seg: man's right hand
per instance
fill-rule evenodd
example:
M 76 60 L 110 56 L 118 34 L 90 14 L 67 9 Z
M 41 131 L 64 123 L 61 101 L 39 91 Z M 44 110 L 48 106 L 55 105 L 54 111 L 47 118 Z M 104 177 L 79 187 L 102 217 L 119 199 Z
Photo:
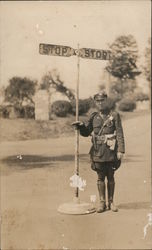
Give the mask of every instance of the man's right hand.
M 76 121 L 72 123 L 72 126 L 76 129 L 80 129 L 80 127 L 84 125 L 84 123 L 80 121 Z

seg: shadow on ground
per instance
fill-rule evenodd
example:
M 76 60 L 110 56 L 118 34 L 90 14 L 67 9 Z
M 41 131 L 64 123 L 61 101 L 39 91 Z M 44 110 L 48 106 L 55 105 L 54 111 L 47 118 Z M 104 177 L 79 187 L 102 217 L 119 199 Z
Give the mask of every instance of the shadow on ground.
M 56 166 L 58 162 L 71 162 L 75 160 L 75 156 L 73 155 L 65 155 L 53 156 L 35 155 L 13 155 L 2 159 L 0 162 L 8 167 L 13 167 L 18 168 L 29 169 L 36 168 L 49 167 Z M 145 160 L 141 159 L 140 155 L 127 155 L 125 159 L 123 159 L 123 162 L 141 162 Z M 85 162 L 88 163 L 90 162 L 90 158 L 88 154 L 80 154 L 79 157 L 81 162 Z M 137 157 L 137 159 L 134 158 Z
M 149 202 L 133 202 L 129 203 L 123 203 L 118 205 L 118 208 L 121 209 L 128 209 L 126 210 L 131 209 L 147 209 L 151 207 L 151 203 Z
M 46 167 L 50 167 L 55 166 L 57 162 L 69 161 L 74 161 L 74 155 L 69 155 L 51 156 L 32 155 L 22 155 L 18 156 L 14 155 L 13 156 L 9 156 L 1 160 L 1 163 L 6 165 L 8 167 L 14 167 L 26 169 L 39 168 Z M 88 162 L 89 158 L 87 154 L 81 154 L 80 156 L 80 160 Z

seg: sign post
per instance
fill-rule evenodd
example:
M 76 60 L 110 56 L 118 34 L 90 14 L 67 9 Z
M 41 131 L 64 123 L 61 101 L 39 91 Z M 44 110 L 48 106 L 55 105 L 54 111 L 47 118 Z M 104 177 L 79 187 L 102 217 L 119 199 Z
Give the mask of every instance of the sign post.
M 79 119 L 79 81 L 80 65 L 79 48 L 79 43 L 78 45 L 78 49 L 76 53 L 77 53 L 77 76 L 76 93 L 76 121 L 80 120 Z M 79 175 L 79 130 L 76 129 L 75 132 L 76 143 L 75 144 L 75 173 L 78 177 Z M 76 187 L 75 194 L 75 199 L 76 203 L 78 201 L 79 203 L 79 189 L 80 188 Z
M 111 53 L 109 50 L 105 50 L 86 48 L 80 48 L 79 50 L 79 43 L 77 49 L 74 49 L 70 47 L 66 46 L 59 45 L 45 44 L 41 43 L 40 45 L 39 43 L 39 53 L 43 55 L 58 56 L 69 57 L 75 55 L 77 56 L 77 73 L 76 94 L 76 121 L 80 120 L 79 119 L 79 85 L 80 63 L 80 57 L 86 59 L 106 60 L 110 60 L 111 58 Z M 79 197 L 79 185 L 76 185 L 75 193 L 75 197 L 71 203 L 65 203 L 59 206 L 58 211 L 62 213 L 69 214 L 87 214 L 92 213 L 96 211 L 92 205 L 93 204 L 80 202 Z M 79 178 L 79 130 L 76 129 L 75 134 L 75 172 L 76 182 L 78 182 Z

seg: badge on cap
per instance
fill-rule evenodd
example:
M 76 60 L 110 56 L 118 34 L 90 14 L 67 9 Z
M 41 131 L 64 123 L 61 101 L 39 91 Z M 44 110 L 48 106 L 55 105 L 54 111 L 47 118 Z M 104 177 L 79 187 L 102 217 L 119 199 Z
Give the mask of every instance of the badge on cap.
M 99 100 L 108 98 L 107 97 L 107 93 L 104 91 L 102 91 L 94 95 L 94 100 Z

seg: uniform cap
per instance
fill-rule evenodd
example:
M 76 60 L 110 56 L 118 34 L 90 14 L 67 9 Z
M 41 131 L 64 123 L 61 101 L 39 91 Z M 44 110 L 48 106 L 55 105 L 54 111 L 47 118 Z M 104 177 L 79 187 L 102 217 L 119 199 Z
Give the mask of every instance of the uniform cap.
M 104 91 L 102 91 L 94 95 L 94 100 L 102 100 L 107 98 L 107 93 Z

